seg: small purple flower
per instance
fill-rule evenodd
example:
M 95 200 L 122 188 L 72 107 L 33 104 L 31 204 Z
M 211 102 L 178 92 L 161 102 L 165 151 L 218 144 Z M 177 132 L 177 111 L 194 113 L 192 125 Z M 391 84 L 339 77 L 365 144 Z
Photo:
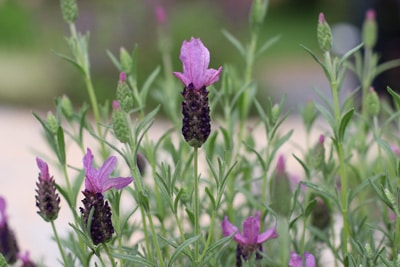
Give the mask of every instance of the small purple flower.
M 14 233 L 8 226 L 6 211 L 6 202 L 4 198 L 0 196 L 0 252 L 4 257 L 5 259 L 8 264 L 14 264 L 17 260 L 17 255 L 19 251 L 19 248 L 17 242 L 16 237 Z
M 183 73 L 177 72 L 172 73 L 185 85 L 182 95 L 183 95 L 182 110 L 183 118 L 182 133 L 188 144 L 194 147 L 200 147 L 207 139 L 211 131 L 210 107 L 208 101 L 208 92 L 206 87 L 219 80 L 219 77 L 222 71 L 222 66 L 217 69 L 208 68 L 210 60 L 210 54 L 208 50 L 199 39 L 191 37 L 190 41 L 184 41 L 181 48 L 180 56 L 183 66 Z
M 93 208 L 92 219 L 90 223 L 90 236 L 94 245 L 107 242 L 111 239 L 114 229 L 111 218 L 112 214 L 111 209 L 108 203 L 104 198 L 103 193 L 111 188 L 122 189 L 132 182 L 132 177 L 121 178 L 123 177 L 113 178 L 109 177 L 115 167 L 117 159 L 113 156 L 108 158 L 98 170 L 93 167 L 93 156 L 91 150 L 88 148 L 83 160 L 86 173 L 85 185 L 86 189 L 82 192 L 85 197 L 81 202 L 85 205 L 80 210 L 86 226 L 89 224 L 89 216 Z
M 93 166 L 93 156 L 91 150 L 88 148 L 83 160 L 84 165 L 86 173 L 85 186 L 87 191 L 98 193 L 103 193 L 108 190 L 112 188 L 121 189 L 125 187 L 132 182 L 132 177 L 128 177 L 124 178 L 123 177 L 111 178 L 109 177 L 116 166 L 117 160 L 115 156 L 109 157 L 97 171 Z
M 54 178 L 50 176 L 48 166 L 46 162 L 41 159 L 37 157 L 36 160 L 37 165 L 40 171 L 38 180 L 39 180 L 36 184 L 37 186 L 35 200 L 36 198 L 36 205 L 39 209 L 38 213 L 46 222 L 53 221 L 57 218 L 60 208 L 60 198 L 57 193 Z
M 291 252 L 290 255 L 289 266 L 292 267 L 315 267 L 316 265 L 315 257 L 310 253 L 309 252 L 305 252 L 304 255 L 304 261 L 305 265 L 303 265 L 303 257 L 295 253 L 296 252 Z
M 260 211 L 257 211 L 255 216 L 251 216 L 246 219 L 243 224 L 243 233 L 240 232 L 237 227 L 230 223 L 226 215 L 221 225 L 222 227 L 223 235 L 226 236 L 234 235 L 233 239 L 238 243 L 237 252 L 237 266 L 242 266 L 242 258 L 245 260 L 249 259 L 256 251 L 256 259 L 261 259 L 261 255 L 257 252 L 262 251 L 262 244 L 270 239 L 278 238 L 278 235 L 276 231 L 276 227 L 271 228 L 260 234 L 260 218 L 261 214 Z
M 184 41 L 182 45 L 180 55 L 180 59 L 183 65 L 183 73 L 177 72 L 172 73 L 187 87 L 193 87 L 193 89 L 201 89 L 202 87 L 206 87 L 218 81 L 220 75 L 222 71 L 222 67 L 220 67 L 216 70 L 208 67 L 210 62 L 210 54 L 207 48 L 203 45 L 202 41 L 198 38 L 191 37 L 190 41 Z

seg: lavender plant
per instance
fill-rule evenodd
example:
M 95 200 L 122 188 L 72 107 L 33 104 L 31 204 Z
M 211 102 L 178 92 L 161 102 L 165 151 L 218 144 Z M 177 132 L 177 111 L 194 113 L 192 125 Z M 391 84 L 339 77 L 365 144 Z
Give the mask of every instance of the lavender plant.
M 374 266 L 399 266 L 400 217 L 399 204 L 399 187 L 400 165 L 398 151 L 400 95 L 388 87 L 394 105 L 381 100 L 371 86 L 376 75 L 399 64 L 397 60 L 377 66 L 377 57 L 372 51 L 378 34 L 373 10 L 368 11 L 363 31 L 363 42 L 340 57 L 332 53 L 332 33 L 323 13 L 319 13 L 316 39 L 322 54 L 304 48 L 322 68 L 331 88 L 332 100 L 320 94 L 320 99 L 311 101 L 300 108 L 301 118 L 306 132 L 305 149 L 288 155 L 282 152 L 282 147 L 289 144 L 298 129 L 283 127 L 290 114 L 285 112 L 285 98 L 275 103 L 270 99 L 256 99 L 257 83 L 253 77 L 255 59 L 280 38 L 276 37 L 261 42 L 260 34 L 267 11 L 268 0 L 253 0 L 250 16 L 250 41 L 245 45 L 229 32 L 223 32 L 227 39 L 238 51 L 244 60 L 244 68 L 227 64 L 216 69 L 209 68 L 213 53 L 198 37 L 182 42 L 180 57 L 184 72 L 172 72 L 170 45 L 166 28 L 167 17 L 161 6 L 157 6 L 162 67 L 156 67 L 143 84 L 138 84 L 137 63 L 138 48 L 134 47 L 131 53 L 122 47 L 119 57 L 109 52 L 110 59 L 120 73 L 116 82 L 115 99 L 102 104 L 98 102 L 90 71 L 89 50 L 89 35 L 78 33 L 75 24 L 79 8 L 75 0 L 60 0 L 63 17 L 68 24 L 72 35 L 67 39 L 72 56 L 58 54 L 77 68 L 85 83 L 91 104 L 76 110 L 66 95 L 56 99 L 54 111 L 44 118 L 34 114 L 41 126 L 52 153 L 47 160 L 36 158 L 40 173 L 36 191 L 36 205 L 40 216 L 51 225 L 61 255 L 58 259 L 63 266 Z M 14 232 L 9 227 L 5 210 L 5 199 L 0 198 L 0 266 L 19 263 L 23 266 L 35 266 L 28 253 L 20 254 Z M 362 97 L 359 108 L 352 93 L 341 104 L 339 96 L 344 76 L 349 69 L 359 76 Z M 68 210 L 72 216 L 68 232 L 57 233 L 57 220 L 60 208 Z M 75 144 L 82 153 L 81 165 L 72 165 L 66 144 Z M 153 138 L 159 120 L 166 120 L 168 125 L 157 139 Z M 160 101 L 160 106 L 149 112 L 146 105 L 150 96 Z M 287 167 L 286 160 L 293 157 L 301 167 L 294 171 Z M 50 176 L 48 162 L 61 171 L 60 175 Z M 173 75 L 183 83 L 184 88 L 181 94 Z M 255 136 L 251 128 L 262 130 L 263 136 Z M 317 119 L 324 122 L 324 128 L 314 126 Z M 159 116 L 161 105 L 166 117 Z M 256 115 L 250 113 L 252 106 L 257 111 Z M 243 221 L 242 232 L 237 226 Z M 182 123 L 177 113 L 180 108 Z M 119 177 L 127 172 L 129 177 Z M 316 132 L 319 139 L 312 139 Z

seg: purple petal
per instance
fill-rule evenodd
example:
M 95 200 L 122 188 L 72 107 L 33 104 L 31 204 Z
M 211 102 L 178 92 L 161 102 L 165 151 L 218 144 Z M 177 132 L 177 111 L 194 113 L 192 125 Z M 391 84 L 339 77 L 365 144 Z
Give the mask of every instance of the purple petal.
M 93 156 L 91 151 L 90 148 L 87 148 L 87 152 L 84 157 L 83 161 L 86 175 L 85 184 L 86 191 L 87 190 L 93 192 L 101 192 L 101 188 L 98 183 L 96 177 L 97 179 L 97 170 L 92 167 L 93 160 Z
M 261 213 L 257 212 L 256 216 L 251 216 L 246 219 L 243 224 L 243 234 L 247 241 L 247 244 L 252 245 L 258 243 L 258 238 L 260 227 L 260 214 Z
M 96 179 L 101 187 L 104 187 L 105 182 L 106 183 L 110 176 L 116 165 L 117 160 L 115 156 L 111 156 L 106 160 L 97 172 L 97 177 Z M 104 189 L 103 193 L 105 191 Z
M 270 239 L 274 239 L 278 237 L 277 230 L 276 232 L 276 227 L 273 227 L 258 235 L 256 244 L 260 244 L 263 243 L 269 240 Z
M 289 266 L 292 267 L 302 267 L 302 257 L 294 252 L 291 252 L 290 255 Z
M 37 165 L 40 171 L 40 176 L 39 176 L 41 180 L 45 180 L 46 181 L 50 179 L 48 168 L 48 164 L 38 157 L 36 157 L 36 159 Z
M 119 177 L 115 178 L 108 178 L 104 184 L 102 184 L 102 192 L 104 192 L 112 188 L 114 188 L 118 190 L 123 188 L 130 184 L 132 181 L 133 180 L 132 177 Z
M 203 87 L 203 86 L 207 86 L 217 81 L 218 81 L 220 73 L 222 72 L 222 66 L 218 70 L 212 69 L 208 69 L 210 61 L 210 54 L 207 48 L 203 44 L 199 38 L 195 38 L 191 37 L 190 41 L 184 41 L 182 45 L 180 55 L 180 59 L 183 65 L 183 73 L 177 72 L 172 73 L 187 87 L 192 83 L 195 89 L 199 89 Z
M 307 252 L 304 253 L 304 254 L 306 265 L 306 267 L 316 267 L 316 263 L 315 258 L 311 253 Z
M 239 231 L 237 227 L 230 223 L 227 216 L 225 216 L 224 219 L 221 224 L 222 230 L 224 236 L 229 236 L 233 234 L 238 232 Z
M 219 67 L 218 70 L 212 69 L 207 69 L 205 75 L 204 79 L 205 81 L 205 86 L 208 86 L 218 81 L 219 79 L 219 77 L 222 71 L 222 67 Z

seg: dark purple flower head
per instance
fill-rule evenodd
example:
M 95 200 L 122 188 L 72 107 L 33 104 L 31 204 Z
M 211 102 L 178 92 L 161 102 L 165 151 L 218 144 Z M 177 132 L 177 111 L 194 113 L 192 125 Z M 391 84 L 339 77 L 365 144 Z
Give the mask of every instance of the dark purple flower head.
M 220 67 L 216 70 L 208 67 L 210 62 L 210 54 L 207 48 L 203 45 L 202 41 L 198 38 L 191 37 L 190 41 L 183 41 L 180 53 L 180 59 L 183 65 L 183 73 L 177 72 L 172 73 L 184 84 L 186 88 L 199 89 L 206 87 L 219 80 L 219 76 L 222 71 L 222 67 Z M 192 86 L 188 85 L 192 84 Z
M 255 216 L 251 216 L 246 219 L 243 224 L 243 233 L 240 232 L 237 227 L 230 223 L 226 215 L 222 223 L 223 236 L 228 236 L 235 233 L 234 240 L 242 245 L 250 245 L 250 246 L 263 243 L 269 240 L 269 239 L 273 239 L 279 237 L 276 231 L 276 227 L 271 228 L 260 234 L 260 211 L 257 211 Z
M 123 177 L 111 178 L 109 177 L 114 169 L 117 161 L 116 157 L 112 156 L 108 158 L 97 171 L 93 166 L 93 156 L 91 150 L 87 147 L 87 152 L 84 157 L 83 161 L 86 173 L 85 186 L 87 191 L 95 193 L 102 193 L 112 188 L 121 189 L 125 187 L 132 182 L 132 177 L 128 177 L 124 178 Z
M 304 261 L 305 265 L 303 265 L 303 257 L 299 255 L 294 252 L 291 252 L 290 255 L 289 266 L 292 267 L 304 267 L 302 266 L 309 267 L 314 267 L 316 266 L 316 262 L 314 257 L 311 253 L 307 252 L 304 253 Z
M 6 202 L 4 198 L 0 196 L 0 227 L 2 227 L 6 224 L 7 220 L 6 209 Z

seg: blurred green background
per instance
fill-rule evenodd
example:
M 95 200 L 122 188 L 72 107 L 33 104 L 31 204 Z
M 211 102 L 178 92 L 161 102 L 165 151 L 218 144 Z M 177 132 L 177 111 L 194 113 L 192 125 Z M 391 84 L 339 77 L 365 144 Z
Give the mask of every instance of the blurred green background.
M 79 16 L 77 22 L 78 31 L 84 32 L 90 31 L 90 55 L 92 76 L 100 103 L 107 99 L 113 99 L 118 78 L 118 72 L 105 52 L 109 50 L 118 56 L 120 47 L 124 47 L 130 52 L 136 43 L 139 48 L 139 85 L 153 69 L 162 63 L 157 41 L 157 25 L 154 9 L 157 4 L 164 6 L 167 14 L 167 25 L 173 48 L 174 69 L 181 72 L 181 64 L 178 59 L 180 46 L 184 39 L 188 40 L 191 36 L 200 37 L 211 52 L 211 67 L 215 68 L 226 63 L 237 64 L 243 63 L 236 50 L 222 34 L 222 29 L 228 30 L 241 41 L 248 40 L 248 14 L 252 0 L 166 0 L 162 1 L 150 0 L 121 0 L 117 1 L 99 0 L 78 0 Z M 88 99 L 83 82 L 75 68 L 55 55 L 53 51 L 71 55 L 64 38 L 69 35 L 68 26 L 63 22 L 58 0 L 0 0 L 0 104 L 42 107 L 52 107 L 54 97 L 66 94 L 79 105 Z M 346 1 L 297 0 L 272 0 L 269 4 L 261 40 L 271 38 L 277 35 L 281 36 L 280 41 L 257 60 L 257 79 L 262 79 L 264 71 L 274 67 L 277 62 L 312 61 L 300 44 L 316 50 L 316 27 L 319 12 L 323 11 L 331 24 L 348 18 L 351 12 Z M 269 90 L 266 85 L 262 90 Z

